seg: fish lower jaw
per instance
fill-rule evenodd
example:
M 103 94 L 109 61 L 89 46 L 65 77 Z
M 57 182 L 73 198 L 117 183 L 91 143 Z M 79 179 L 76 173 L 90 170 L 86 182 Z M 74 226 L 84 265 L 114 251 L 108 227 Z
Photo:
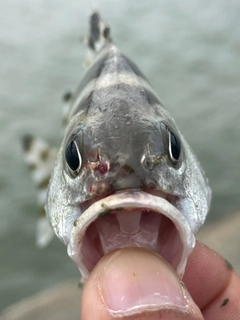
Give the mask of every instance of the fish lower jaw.
M 107 253 L 114 250 L 126 247 L 143 247 L 154 251 L 158 253 L 175 268 L 181 278 L 183 275 L 188 257 L 195 245 L 195 238 L 187 221 L 183 214 L 165 199 L 161 197 L 141 191 L 127 191 L 108 196 L 95 202 L 75 221 L 68 246 L 68 254 L 76 263 L 84 279 L 87 279 L 90 273 L 99 260 Z

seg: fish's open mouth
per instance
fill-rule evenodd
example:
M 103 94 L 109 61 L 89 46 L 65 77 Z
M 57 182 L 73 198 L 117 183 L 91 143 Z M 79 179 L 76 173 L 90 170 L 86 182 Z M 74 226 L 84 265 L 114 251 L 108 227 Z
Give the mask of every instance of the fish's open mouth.
M 144 247 L 157 252 L 175 268 L 181 278 L 183 275 L 188 257 L 195 245 L 195 238 L 192 232 L 189 224 L 183 214 L 164 198 L 141 191 L 126 191 L 110 195 L 91 204 L 81 215 L 75 222 L 71 234 L 70 241 L 68 245 L 68 254 L 76 263 L 84 279 L 86 279 L 96 264 L 104 255 L 113 250 L 125 247 Z

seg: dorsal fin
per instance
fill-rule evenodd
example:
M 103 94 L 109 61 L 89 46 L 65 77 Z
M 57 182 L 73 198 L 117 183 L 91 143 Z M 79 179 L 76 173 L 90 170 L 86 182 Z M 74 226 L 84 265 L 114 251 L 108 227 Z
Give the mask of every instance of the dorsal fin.
M 107 44 L 111 43 L 110 33 L 110 29 L 102 19 L 99 13 L 98 12 L 94 12 L 90 15 L 89 22 L 89 32 L 88 36 L 87 41 L 88 50 L 86 58 L 86 64 L 87 66 L 92 63 L 92 62 L 95 57 Z

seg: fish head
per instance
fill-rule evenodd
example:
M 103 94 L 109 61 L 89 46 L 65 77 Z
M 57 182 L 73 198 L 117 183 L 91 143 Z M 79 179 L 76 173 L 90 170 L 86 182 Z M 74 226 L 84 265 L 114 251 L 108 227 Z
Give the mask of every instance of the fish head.
M 176 269 L 180 276 L 183 275 L 187 259 L 195 244 L 195 235 L 204 221 L 210 204 L 210 190 L 201 168 L 190 148 L 176 126 L 174 121 L 166 110 L 158 104 L 146 108 L 147 101 L 137 95 L 131 94 L 136 99 L 130 99 L 126 90 L 120 95 L 115 93 L 99 98 L 99 96 L 94 96 L 94 107 L 73 116 L 67 128 L 67 133 L 60 149 L 49 187 L 47 206 L 47 212 L 52 226 L 56 234 L 68 247 L 68 254 L 77 264 L 84 278 L 87 278 L 92 269 L 99 259 L 109 251 L 128 246 L 142 246 L 158 252 Z
M 134 188 L 135 189 L 155 189 L 170 194 L 181 195 L 185 168 L 186 170 L 186 159 L 177 128 L 174 123 L 163 108 L 152 110 L 147 115 L 141 114 L 140 106 L 123 99 L 115 98 L 107 104 L 108 111 L 85 115 L 80 115 L 71 126 L 63 147 L 65 151 L 63 155 L 64 173 L 71 178 L 68 182 L 76 191 L 81 199 L 72 199 L 72 203 L 82 202 L 89 198 L 99 195 L 112 193 L 119 190 Z M 76 161 L 75 168 L 72 162 Z

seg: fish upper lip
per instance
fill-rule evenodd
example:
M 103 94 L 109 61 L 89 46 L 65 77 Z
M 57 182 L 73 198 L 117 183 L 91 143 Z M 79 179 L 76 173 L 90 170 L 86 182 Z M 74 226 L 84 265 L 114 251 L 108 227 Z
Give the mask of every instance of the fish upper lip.
M 84 236 L 89 226 L 102 214 L 108 210 L 108 212 L 115 211 L 120 208 L 125 210 L 133 210 L 137 208 L 141 208 L 141 210 L 150 210 L 150 211 L 164 216 L 171 220 L 175 227 L 182 242 L 182 255 L 176 269 L 180 277 L 183 276 L 187 260 L 188 257 L 195 245 L 195 237 L 192 232 L 189 224 L 183 214 L 164 198 L 142 191 L 125 190 L 108 196 L 96 201 L 89 206 L 74 223 L 74 224 L 71 234 L 69 243 L 67 247 L 68 254 L 76 263 L 85 281 L 91 271 L 84 263 L 84 257 L 81 250 Z M 121 248 L 121 244 L 118 248 Z

